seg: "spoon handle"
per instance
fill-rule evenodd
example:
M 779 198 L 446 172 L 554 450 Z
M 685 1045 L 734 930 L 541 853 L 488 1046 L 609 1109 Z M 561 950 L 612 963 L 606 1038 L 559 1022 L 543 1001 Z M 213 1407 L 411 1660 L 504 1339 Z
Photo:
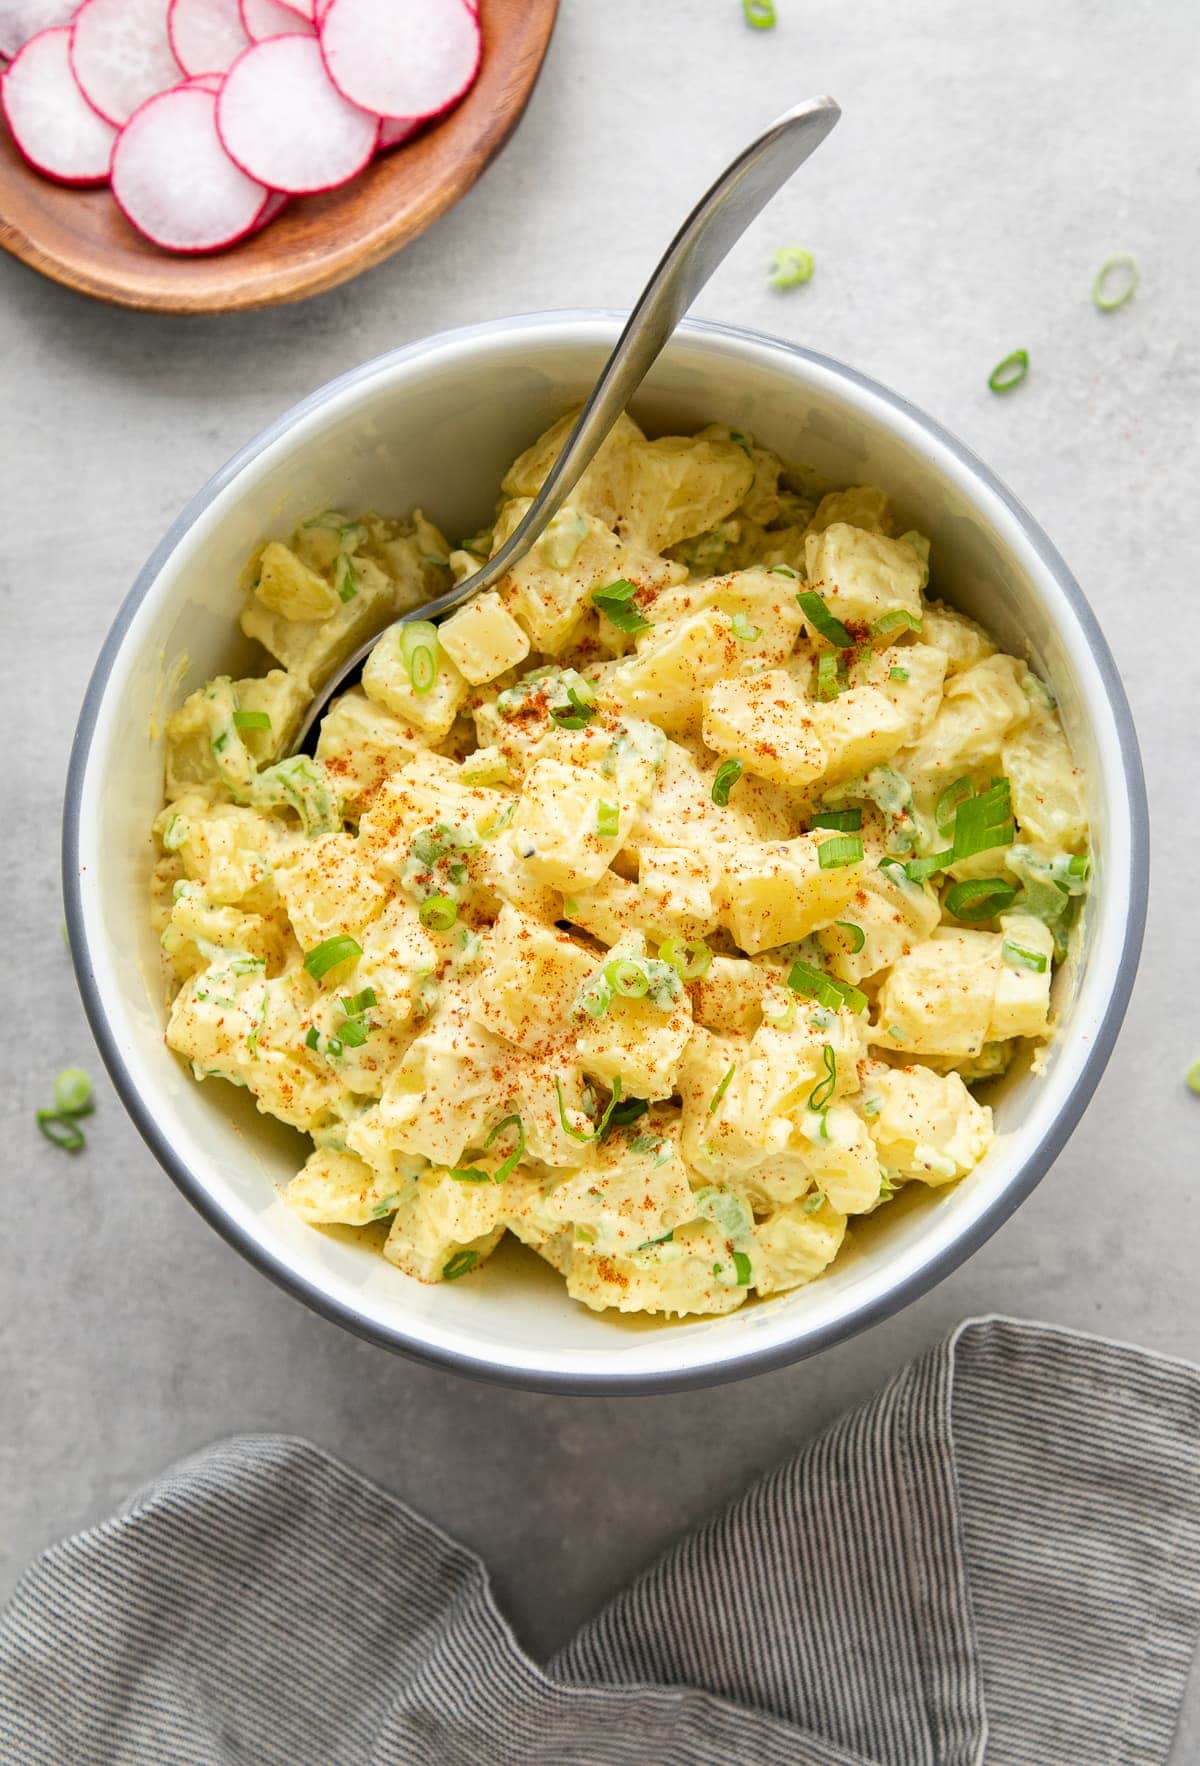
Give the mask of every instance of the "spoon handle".
M 784 113 L 730 163 L 696 205 L 665 252 L 638 301 L 556 461 L 526 513 L 508 540 L 477 572 L 431 602 L 402 616 L 395 625 L 439 618 L 500 580 L 529 550 L 564 503 L 700 291 L 760 210 L 829 134 L 842 113 L 831 97 L 809 99 Z M 357 670 L 383 634 L 376 633 L 347 659 L 311 705 L 294 746 L 301 747 L 329 699 Z
M 842 113 L 831 97 L 806 100 L 783 114 L 729 164 L 695 206 L 664 253 L 629 318 L 568 439 L 527 513 L 501 549 L 471 581 L 470 594 L 493 585 L 517 562 L 564 503 L 701 290 L 756 216 L 830 133 Z

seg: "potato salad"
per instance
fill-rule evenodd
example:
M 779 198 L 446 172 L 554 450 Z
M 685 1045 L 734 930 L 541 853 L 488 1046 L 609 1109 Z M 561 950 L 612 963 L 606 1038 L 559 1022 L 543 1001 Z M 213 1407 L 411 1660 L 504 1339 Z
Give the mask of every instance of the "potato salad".
M 426 1283 L 469 1278 L 509 1232 L 559 1271 L 572 1298 L 593 1309 L 667 1315 L 719 1314 L 814 1280 L 838 1257 L 855 1222 L 909 1186 L 954 1184 L 983 1160 L 993 1136 L 990 1108 L 974 1091 L 1051 1035 L 1050 981 L 1088 882 L 1087 829 L 1081 784 L 1047 685 L 929 588 L 930 547 L 870 485 L 807 496 L 773 454 L 727 426 L 652 440 L 625 418 L 534 549 L 504 580 L 441 623 L 392 623 L 478 568 L 523 516 L 570 428 L 567 416 L 518 459 L 504 480 L 493 526 L 452 548 L 430 521 L 323 510 L 249 560 L 241 627 L 266 652 L 261 674 L 212 680 L 171 716 L 152 903 L 171 984 L 167 1040 L 201 1080 L 238 1085 L 312 1144 L 284 1199 L 307 1223 L 356 1228 L 399 1270 Z M 327 710 L 313 756 L 289 754 L 304 711 L 345 655 L 381 631 L 361 680 Z

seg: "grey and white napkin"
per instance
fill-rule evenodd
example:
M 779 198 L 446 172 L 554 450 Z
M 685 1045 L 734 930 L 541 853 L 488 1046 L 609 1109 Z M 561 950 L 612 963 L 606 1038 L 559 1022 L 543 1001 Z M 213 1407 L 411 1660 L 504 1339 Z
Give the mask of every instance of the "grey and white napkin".
M 545 1666 L 525 1655 L 495 1603 L 482 1562 L 388 1493 L 304 1442 L 270 1435 L 226 1441 L 174 1467 L 112 1519 L 49 1550 L 27 1571 L 0 1623 L 0 1757 L 8 1766 L 170 1762 L 172 1766 L 516 1766 L 705 1766 L 718 1761 L 770 1766 L 1110 1766 L 1166 1760 L 1200 1619 L 1200 1371 L 1180 1362 L 1051 1328 L 991 1318 L 968 1323 L 657 1563 Z

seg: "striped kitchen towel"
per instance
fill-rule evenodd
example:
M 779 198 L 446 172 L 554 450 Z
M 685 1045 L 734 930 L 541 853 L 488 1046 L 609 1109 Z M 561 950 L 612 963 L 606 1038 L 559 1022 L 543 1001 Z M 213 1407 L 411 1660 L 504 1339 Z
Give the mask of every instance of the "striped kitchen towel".
M 411 1762 L 426 1766 L 650 1766 L 744 1762 L 759 1766 L 967 1766 L 1079 1766 L 1167 1760 L 1200 1612 L 1200 1373 L 1189 1365 L 1051 1328 L 994 1318 L 970 1322 L 651 1568 L 545 1667 L 525 1655 L 495 1604 L 482 1562 L 390 1495 L 304 1442 L 273 1436 L 233 1439 L 172 1469 L 114 1518 L 46 1552 L 27 1572 L 0 1623 L 0 1759 L 7 1763 L 171 1762 L 171 1766 L 330 1766 Z

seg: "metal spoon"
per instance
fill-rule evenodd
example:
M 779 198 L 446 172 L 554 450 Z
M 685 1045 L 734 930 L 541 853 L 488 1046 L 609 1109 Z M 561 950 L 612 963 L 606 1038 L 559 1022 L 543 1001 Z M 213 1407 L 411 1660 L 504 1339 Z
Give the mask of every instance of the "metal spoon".
M 702 288 L 758 213 L 829 134 L 842 113 L 831 97 L 812 98 L 784 113 L 741 152 L 719 176 L 686 219 L 651 276 L 566 443 L 523 519 L 499 551 L 478 571 L 426 606 L 407 612 L 388 629 L 442 617 L 501 579 L 532 547 L 564 503 Z M 349 657 L 313 701 L 293 748 L 301 749 L 329 700 L 353 678 L 385 632 L 376 632 Z

